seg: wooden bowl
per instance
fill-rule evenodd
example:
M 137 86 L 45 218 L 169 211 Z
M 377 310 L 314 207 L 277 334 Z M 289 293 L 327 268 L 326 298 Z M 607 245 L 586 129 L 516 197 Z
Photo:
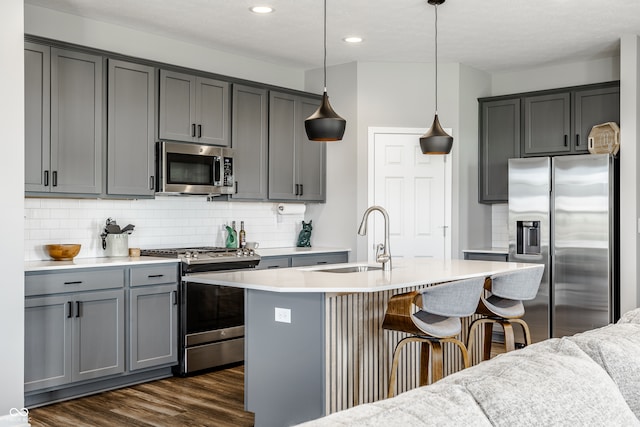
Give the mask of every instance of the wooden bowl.
M 57 261 L 73 260 L 74 257 L 77 256 L 81 248 L 81 244 L 48 244 L 50 245 L 45 245 L 45 249 L 50 257 Z

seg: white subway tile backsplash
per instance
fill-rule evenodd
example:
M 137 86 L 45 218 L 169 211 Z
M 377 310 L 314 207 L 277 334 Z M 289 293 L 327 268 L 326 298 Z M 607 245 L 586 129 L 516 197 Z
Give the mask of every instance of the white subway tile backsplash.
M 508 247 L 509 238 L 508 233 L 508 204 L 494 204 L 492 207 L 492 246 L 504 248 Z
M 240 229 L 240 221 L 244 221 L 248 241 L 259 241 L 262 248 L 286 247 L 295 246 L 304 215 L 278 215 L 275 203 L 226 202 L 222 201 L 207 202 L 205 197 L 160 197 L 156 199 L 132 200 L 110 200 L 25 198 L 25 260 L 49 259 L 42 246 L 51 243 L 80 243 L 82 247 L 78 258 L 104 257 L 100 236 L 107 218 L 113 218 L 122 227 L 130 223 L 135 225 L 135 230 L 129 237 L 129 246 L 143 248 L 193 246 L 224 246 L 226 235 L 225 225 L 236 220 L 236 229 Z

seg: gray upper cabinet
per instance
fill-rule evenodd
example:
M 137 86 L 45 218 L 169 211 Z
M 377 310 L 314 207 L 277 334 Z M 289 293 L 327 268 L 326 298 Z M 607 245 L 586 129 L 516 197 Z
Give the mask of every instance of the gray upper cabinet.
M 217 80 L 166 70 L 160 70 L 159 128 L 159 137 L 162 139 L 189 142 L 197 142 L 202 144 L 230 146 L 230 104 L 229 83 Z
M 25 146 L 25 190 L 40 192 L 49 191 L 50 157 L 50 47 L 31 43 L 25 43 Z
M 326 144 L 308 141 L 304 128 L 304 121 L 320 104 L 319 100 L 294 95 L 275 92 L 270 92 L 269 117 L 269 200 L 291 200 L 324 202 L 326 198 L 325 188 L 326 174 Z
M 155 97 L 155 68 L 144 65 L 109 59 L 108 64 L 108 121 L 107 144 L 107 193 L 111 195 L 142 196 L 154 196 L 154 155 Z
M 570 141 L 571 127 L 570 98 L 570 92 L 524 97 L 524 147 L 523 151 L 524 157 L 546 154 L 569 153 L 571 149 Z
M 234 199 L 255 200 L 266 200 L 268 196 L 267 190 L 268 172 L 268 90 L 238 85 L 233 85 L 232 141 L 232 146 L 234 153 L 234 177 L 237 191 L 230 197 Z
M 520 115 L 520 109 L 521 101 L 519 97 L 514 99 L 504 99 L 492 101 L 480 101 L 481 116 L 480 129 L 480 145 L 479 150 L 480 158 L 479 201 L 483 203 L 492 203 L 503 202 L 508 199 L 508 159 L 520 157 L 520 140 L 521 136 Z
M 100 194 L 102 190 L 102 104 L 103 100 L 102 57 L 27 43 L 25 49 L 25 191 L 91 194 Z
M 613 86 L 590 89 L 578 90 L 573 93 L 573 109 L 574 139 L 573 141 L 575 153 L 588 152 L 588 137 L 592 127 L 596 125 L 608 122 L 614 122 L 619 124 L 620 118 L 620 105 L 619 84 Z

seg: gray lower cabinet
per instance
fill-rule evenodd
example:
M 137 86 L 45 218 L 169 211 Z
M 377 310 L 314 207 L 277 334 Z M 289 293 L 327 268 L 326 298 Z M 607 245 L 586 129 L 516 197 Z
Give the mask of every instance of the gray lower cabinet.
M 178 312 L 177 297 L 177 283 L 168 285 L 144 286 L 130 289 L 129 294 L 129 365 L 130 371 L 166 364 L 177 363 L 178 326 L 177 319 Z
M 480 99 L 481 120 L 479 130 L 479 161 L 480 165 L 479 188 L 479 202 L 485 203 L 505 202 L 508 198 L 508 159 L 520 157 L 520 141 L 521 137 L 520 114 L 521 98 L 485 101 Z
M 25 304 L 25 392 L 116 374 L 124 372 L 124 290 L 109 290 L 27 298 Z
M 102 91 L 102 56 L 94 55 L 27 43 L 25 47 L 25 120 L 26 137 L 25 148 L 25 191 L 85 194 L 100 194 L 102 190 Z
M 107 162 L 107 194 L 114 195 L 152 197 L 154 193 L 155 155 L 154 147 L 155 109 L 155 68 L 144 65 L 109 59 L 108 64 L 108 103 Z
M 269 114 L 269 200 L 291 200 L 324 202 L 326 198 L 326 144 L 308 141 L 304 127 L 304 120 L 316 110 L 320 103 L 317 99 L 271 91 L 270 95 Z
M 307 266 L 327 264 L 344 263 L 348 262 L 348 252 L 344 251 L 339 252 L 335 252 L 315 254 L 306 254 L 264 257 L 262 258 L 256 269 L 269 269 Z
M 508 253 L 486 252 L 464 252 L 464 259 L 467 260 L 495 261 L 508 262 Z
M 268 196 L 268 91 L 264 89 L 238 85 L 233 85 L 232 138 L 232 146 L 234 154 L 234 177 L 236 188 L 231 198 L 239 200 L 266 200 Z
M 29 404 L 41 404 L 147 380 L 170 375 L 171 366 L 177 363 L 178 334 L 177 311 L 178 264 L 174 263 L 116 268 L 111 267 L 26 273 L 25 280 L 25 398 Z
M 213 145 L 230 146 L 230 86 L 228 82 L 166 70 L 160 70 L 159 128 L 159 135 L 160 139 L 199 143 Z

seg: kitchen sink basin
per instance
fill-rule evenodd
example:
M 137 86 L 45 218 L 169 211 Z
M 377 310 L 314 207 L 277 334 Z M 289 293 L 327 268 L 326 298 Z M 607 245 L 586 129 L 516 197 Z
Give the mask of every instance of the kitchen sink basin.
M 381 270 L 383 267 L 363 265 L 361 266 L 352 266 L 339 268 L 327 269 L 318 270 L 316 271 L 335 273 L 352 273 L 372 271 L 377 270 Z

